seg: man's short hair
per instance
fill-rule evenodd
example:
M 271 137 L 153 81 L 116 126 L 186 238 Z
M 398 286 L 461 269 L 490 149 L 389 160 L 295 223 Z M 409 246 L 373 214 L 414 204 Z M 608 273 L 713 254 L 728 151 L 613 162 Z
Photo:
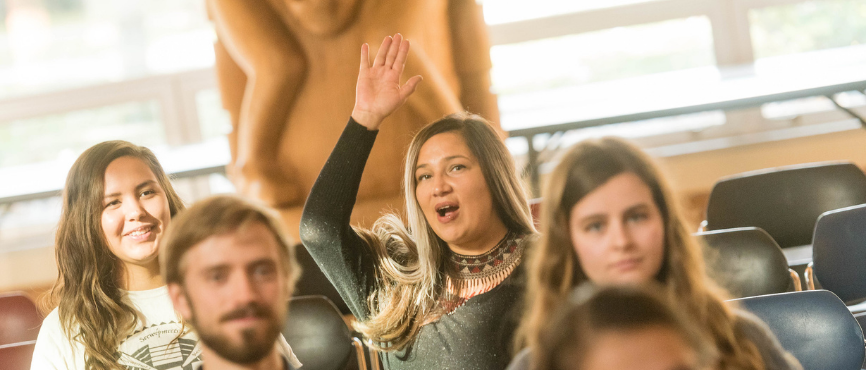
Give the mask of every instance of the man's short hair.
M 189 249 L 211 237 L 229 234 L 247 225 L 254 223 L 262 224 L 270 230 L 279 245 L 280 264 L 284 271 L 288 273 L 288 285 L 291 289 L 300 273 L 300 268 L 295 259 L 293 244 L 288 242 L 280 224 L 268 209 L 232 195 L 217 195 L 200 201 L 173 218 L 161 244 L 159 254 L 161 271 L 166 282 L 184 285 L 185 262 L 184 257 Z

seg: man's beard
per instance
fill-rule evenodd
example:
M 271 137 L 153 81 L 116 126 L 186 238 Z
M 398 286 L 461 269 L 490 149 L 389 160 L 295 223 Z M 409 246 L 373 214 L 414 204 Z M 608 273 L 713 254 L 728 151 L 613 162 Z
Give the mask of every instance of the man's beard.
M 200 325 L 196 325 L 195 315 L 188 320 L 194 327 L 202 343 L 226 360 L 239 364 L 249 364 L 257 362 L 263 359 L 273 350 L 282 325 L 282 320 L 277 319 L 272 311 L 264 306 L 252 302 L 248 305 L 232 311 L 219 318 L 219 324 L 237 318 L 252 316 L 262 318 L 269 321 L 263 334 L 258 336 L 256 328 L 248 328 L 241 332 L 242 339 L 240 344 L 233 344 L 229 338 L 210 327 Z M 191 300 L 187 297 L 193 312 L 196 312 Z

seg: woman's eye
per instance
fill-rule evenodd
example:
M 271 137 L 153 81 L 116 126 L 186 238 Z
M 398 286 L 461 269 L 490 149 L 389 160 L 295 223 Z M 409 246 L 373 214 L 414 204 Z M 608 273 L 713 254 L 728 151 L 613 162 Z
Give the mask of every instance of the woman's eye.
M 632 222 L 639 222 L 647 219 L 648 215 L 645 213 L 637 213 L 630 216 L 629 216 L 628 220 Z
M 431 176 L 428 174 L 423 174 L 419 176 L 418 176 L 416 180 L 417 182 L 421 182 L 421 181 L 429 179 Z
M 154 190 L 143 190 L 140 195 L 141 197 L 145 197 L 151 195 L 156 194 L 156 191 Z
M 459 165 L 455 165 L 450 169 L 453 171 L 457 171 L 462 170 L 466 168 L 467 167 L 461 164 L 457 164 Z
M 601 230 L 603 226 L 602 223 L 598 222 L 594 222 L 594 223 L 587 224 L 584 228 L 585 232 L 597 232 Z
M 108 202 L 105 206 L 105 208 L 108 208 L 113 207 L 120 204 L 119 200 L 115 200 Z

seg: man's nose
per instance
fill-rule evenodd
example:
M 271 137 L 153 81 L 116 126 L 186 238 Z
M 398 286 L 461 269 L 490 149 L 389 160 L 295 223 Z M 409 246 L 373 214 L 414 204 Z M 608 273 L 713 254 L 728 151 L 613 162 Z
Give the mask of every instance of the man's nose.
M 231 291 L 230 293 L 235 300 L 242 303 L 253 301 L 257 301 L 259 298 L 258 290 L 256 284 L 250 277 L 245 274 L 237 274 L 233 282 Z

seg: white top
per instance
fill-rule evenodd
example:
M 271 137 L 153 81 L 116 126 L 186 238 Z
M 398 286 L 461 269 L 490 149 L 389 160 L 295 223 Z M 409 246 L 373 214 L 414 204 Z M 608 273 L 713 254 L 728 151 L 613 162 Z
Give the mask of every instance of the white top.
M 176 336 L 181 332 L 182 326 L 169 297 L 167 287 L 163 286 L 152 290 L 124 292 L 132 306 L 140 312 L 143 320 L 131 335 L 121 341 L 117 352 L 120 364 L 128 368 L 171 370 L 188 369 L 201 363 L 201 351 L 196 333 L 190 331 L 175 341 Z M 36 342 L 30 370 L 77 369 L 84 370 L 84 346 L 79 342 L 71 342 L 62 330 L 57 307 L 44 320 Z M 301 366 L 285 339 L 281 336 L 276 345 L 294 367 Z

